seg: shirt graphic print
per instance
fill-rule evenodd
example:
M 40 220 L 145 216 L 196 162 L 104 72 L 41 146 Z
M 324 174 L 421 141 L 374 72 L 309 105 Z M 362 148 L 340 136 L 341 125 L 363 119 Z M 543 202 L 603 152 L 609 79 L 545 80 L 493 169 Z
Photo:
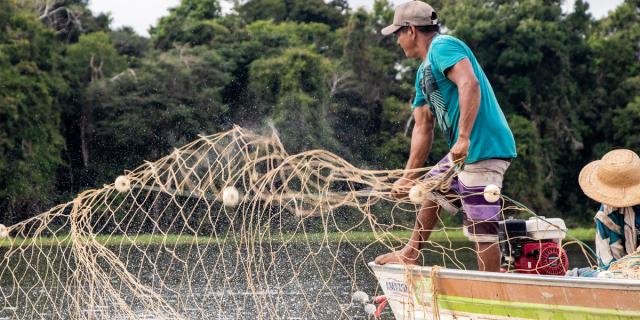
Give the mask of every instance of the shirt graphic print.
M 421 88 L 427 99 L 429 107 L 436 118 L 435 118 L 438 125 L 446 137 L 450 137 L 451 124 L 448 115 L 448 109 L 436 80 L 433 74 L 431 64 L 427 64 L 423 72 L 424 72 L 421 84 Z

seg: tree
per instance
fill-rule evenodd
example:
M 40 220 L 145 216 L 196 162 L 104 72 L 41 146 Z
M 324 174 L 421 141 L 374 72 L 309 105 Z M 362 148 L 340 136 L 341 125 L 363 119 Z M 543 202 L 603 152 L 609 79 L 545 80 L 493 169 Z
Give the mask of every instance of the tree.
M 231 79 L 229 74 L 223 69 L 225 65 L 221 56 L 203 47 L 176 49 L 143 59 L 141 67 L 132 72 L 127 72 L 116 78 L 105 78 L 91 84 L 86 97 L 95 108 L 94 134 L 89 138 L 89 143 L 92 147 L 93 160 L 90 167 L 98 184 L 109 181 L 126 168 L 134 168 L 146 160 L 157 159 L 171 151 L 171 149 L 196 139 L 198 134 L 210 134 L 227 128 L 227 106 L 222 103 L 221 90 Z
M 130 68 L 134 68 L 139 66 L 139 61 L 146 55 L 150 48 L 150 43 L 149 39 L 138 35 L 135 32 L 131 27 L 123 27 L 110 33 L 111 42 L 119 55 L 124 56 L 127 61 L 127 66 Z
M 38 19 L 53 30 L 60 40 L 70 43 L 76 42 L 81 34 L 102 31 L 108 31 L 111 18 L 108 14 L 101 14 L 94 16 L 88 8 L 88 0 L 22 0 L 18 2 L 21 7 L 27 8 L 35 13 L 38 17 Z
M 78 171 L 71 174 L 78 177 L 81 185 L 91 185 L 92 175 L 87 172 L 91 162 L 90 138 L 93 134 L 94 126 L 94 107 L 91 100 L 87 95 L 86 88 L 91 84 L 111 76 L 124 69 L 125 62 L 113 46 L 108 34 L 101 32 L 81 35 L 78 42 L 67 47 L 67 57 L 68 81 L 78 88 L 84 88 L 74 92 L 75 98 L 63 111 L 63 119 L 67 125 L 64 131 L 67 142 L 67 158 L 71 166 Z
M 23 218 L 26 212 L 32 212 L 44 205 L 51 198 L 49 194 L 54 190 L 56 170 L 62 161 L 60 153 L 63 143 L 58 127 L 60 119 L 58 97 L 63 96 L 67 88 L 59 73 L 60 48 L 56 43 L 54 34 L 46 29 L 29 13 L 17 8 L 13 2 L 0 2 L 0 84 L 0 162 L 0 210 L 5 216 L 2 223 L 11 223 Z
M 255 98 L 255 103 L 264 113 L 269 114 L 275 126 L 279 131 L 284 144 L 292 152 L 298 152 L 314 148 L 324 148 L 336 151 L 340 146 L 335 140 L 328 113 L 327 104 L 328 95 L 326 82 L 331 66 L 327 59 L 306 49 L 294 48 L 283 51 L 281 56 L 256 60 L 250 66 L 250 89 Z
M 343 1 L 326 3 L 322 0 L 309 0 L 305 1 L 285 0 L 250 0 L 236 8 L 242 18 L 249 23 L 260 20 L 272 20 L 276 23 L 286 21 L 304 22 L 309 23 L 313 22 L 326 24 L 334 29 L 341 27 L 344 23 L 344 19 L 341 12 L 345 10 Z
M 122 70 L 125 64 L 124 59 L 117 52 L 108 34 L 104 32 L 96 32 L 88 34 L 84 34 L 80 37 L 78 42 L 68 46 L 67 51 L 67 66 L 70 72 L 75 78 L 75 80 L 85 83 L 105 77 L 109 77 L 114 74 Z
M 338 137 L 351 151 L 354 160 L 365 160 L 378 166 L 399 168 L 402 161 L 398 156 L 407 154 L 408 146 L 405 130 L 405 125 L 410 116 L 411 112 L 408 102 L 412 92 L 410 82 L 414 74 L 410 74 L 408 79 L 400 77 L 396 67 L 405 60 L 402 52 L 390 37 L 383 37 L 379 32 L 383 23 L 380 17 L 392 12 L 388 3 L 379 1 L 374 4 L 376 11 L 370 14 L 361 9 L 352 14 L 346 27 L 340 31 L 344 32 L 341 56 L 332 78 L 331 94 L 337 120 L 335 130 Z M 392 115 L 405 117 L 399 121 Z M 404 152 L 397 152 L 404 147 Z
M 532 210 L 536 212 L 553 212 L 552 204 L 546 199 L 543 191 L 545 187 L 545 165 L 540 159 L 542 145 L 538 130 L 535 126 L 533 122 L 522 116 L 516 115 L 509 115 L 508 121 L 517 143 L 518 158 L 512 163 L 505 176 L 503 188 L 506 194 L 520 202 L 530 205 Z
M 229 35 L 229 31 L 215 20 L 221 16 L 221 8 L 217 0 L 183 0 L 177 7 L 170 9 L 169 15 L 161 18 L 156 27 L 150 29 L 150 33 L 156 48 L 167 50 L 173 47 L 173 43 L 186 44 L 193 46 L 209 43 L 213 41 L 221 40 Z
M 602 144 L 594 146 L 599 153 L 608 146 L 625 146 L 637 148 L 631 137 L 638 135 L 639 130 L 628 122 L 636 118 L 637 100 L 640 93 L 640 20 L 638 13 L 640 5 L 638 1 L 626 1 L 607 17 L 597 22 L 594 32 L 589 39 L 589 44 L 593 51 L 592 67 L 595 71 L 594 88 L 590 96 L 594 109 L 601 113 L 594 113 L 593 122 L 597 124 L 598 132 L 602 138 L 595 140 Z
M 331 50 L 331 47 L 335 46 L 336 37 L 326 24 L 316 23 L 283 22 L 276 24 L 270 21 L 262 20 L 251 23 L 245 27 L 252 42 L 257 42 L 262 57 L 267 56 L 280 55 L 284 49 L 295 47 L 309 47 L 316 52 L 321 53 Z

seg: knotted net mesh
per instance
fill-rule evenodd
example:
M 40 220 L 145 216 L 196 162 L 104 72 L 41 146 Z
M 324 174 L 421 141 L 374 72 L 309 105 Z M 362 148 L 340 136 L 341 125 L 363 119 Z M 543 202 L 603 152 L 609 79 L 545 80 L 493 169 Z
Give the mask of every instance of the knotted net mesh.
M 447 181 L 455 172 L 440 180 L 421 179 L 415 182 L 420 186 L 411 198 L 397 199 L 391 196 L 392 184 L 403 174 L 402 170 L 363 170 L 327 151 L 317 150 L 291 155 L 286 152 L 276 134 L 261 135 L 236 127 L 228 131 L 202 137 L 154 162 L 148 162 L 116 179 L 116 183 L 81 193 L 72 201 L 55 207 L 30 219 L 0 230 L 0 299 L 0 318 L 22 319 L 329 319 L 366 317 L 362 307 L 353 302 L 353 293 L 363 291 L 371 295 L 380 294 L 380 289 L 367 264 L 380 254 L 401 248 L 411 233 L 421 197 L 430 190 L 447 188 Z M 423 264 L 462 269 L 475 268 L 474 244 L 460 237 L 462 225 L 453 218 L 441 218 L 432 238 L 421 252 Z M 526 213 L 526 208 L 505 202 L 503 212 Z

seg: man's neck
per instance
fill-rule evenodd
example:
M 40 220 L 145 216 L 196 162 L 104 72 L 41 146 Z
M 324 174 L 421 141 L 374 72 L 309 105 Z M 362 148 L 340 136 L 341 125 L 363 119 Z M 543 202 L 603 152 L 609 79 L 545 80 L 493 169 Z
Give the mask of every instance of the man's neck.
M 431 44 L 433 40 L 438 33 L 436 32 L 432 32 L 423 36 L 422 36 L 424 40 L 419 41 L 421 42 L 420 47 L 422 48 L 423 52 L 421 52 L 422 60 L 426 60 Z

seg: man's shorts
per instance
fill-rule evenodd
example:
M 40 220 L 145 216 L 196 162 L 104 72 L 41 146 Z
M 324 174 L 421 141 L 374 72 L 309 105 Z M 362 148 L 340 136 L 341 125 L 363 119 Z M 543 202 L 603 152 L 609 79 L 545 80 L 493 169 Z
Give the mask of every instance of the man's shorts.
M 476 242 L 498 242 L 498 221 L 502 220 L 501 213 L 503 204 L 501 199 L 492 203 L 485 200 L 483 192 L 486 186 L 492 184 L 502 188 L 503 177 L 511 161 L 500 159 L 488 159 L 470 164 L 466 164 L 458 175 L 452 178 L 451 184 L 448 192 L 442 193 L 436 189 L 427 197 L 439 205 L 445 210 L 453 214 L 459 211 L 463 211 L 465 215 L 463 221 L 463 231 L 469 240 Z M 452 170 L 453 162 L 450 154 L 447 155 L 425 175 L 428 180 L 444 177 Z

